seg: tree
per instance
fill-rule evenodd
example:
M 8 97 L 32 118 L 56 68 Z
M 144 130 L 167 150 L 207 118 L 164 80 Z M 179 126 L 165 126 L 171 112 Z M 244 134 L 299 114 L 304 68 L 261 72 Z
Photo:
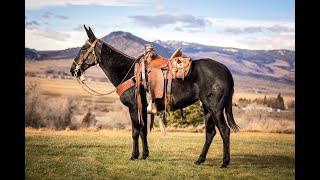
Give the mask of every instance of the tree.
M 284 100 L 283 99 L 281 95 L 281 93 L 279 93 L 276 99 L 275 99 L 273 108 L 275 109 L 279 109 L 284 110 L 285 108 Z

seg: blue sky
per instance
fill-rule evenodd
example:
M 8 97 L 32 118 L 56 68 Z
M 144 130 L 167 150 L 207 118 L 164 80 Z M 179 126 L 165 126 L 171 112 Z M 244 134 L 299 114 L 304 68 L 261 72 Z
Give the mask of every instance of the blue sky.
M 25 46 L 31 48 L 39 50 L 59 50 L 74 47 L 82 46 L 87 38 L 83 25 L 91 26 L 97 38 L 101 38 L 113 31 L 126 31 L 144 39 L 149 41 L 160 40 L 164 41 L 173 40 L 199 43 L 209 45 L 240 48 L 247 49 L 284 49 L 295 50 L 295 4 L 294 0 L 199 0 L 195 1 L 177 0 L 172 1 L 168 0 L 63 0 L 52 0 L 48 1 L 38 0 L 25 0 Z

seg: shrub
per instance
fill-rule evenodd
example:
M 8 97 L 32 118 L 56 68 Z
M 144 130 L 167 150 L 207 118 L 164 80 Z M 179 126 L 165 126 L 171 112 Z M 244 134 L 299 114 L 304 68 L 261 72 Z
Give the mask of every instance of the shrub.
M 39 88 L 37 83 L 35 81 L 25 86 L 25 127 L 41 128 L 46 126 L 46 122 L 44 120 L 44 116 L 43 109 L 38 107 L 44 107 L 43 99 L 42 98 L 40 94 Z
M 74 111 L 76 108 L 75 101 L 74 103 L 74 98 L 70 97 L 65 98 L 61 99 L 63 98 L 48 99 L 46 102 L 46 106 L 45 110 L 46 115 L 45 115 L 47 123 L 47 127 L 50 128 L 61 130 L 65 129 L 66 127 L 70 125 L 72 116 Z
M 181 110 L 176 110 L 172 112 L 170 112 L 170 121 L 167 122 L 168 125 L 172 125 L 181 127 L 185 127 L 190 125 L 195 126 L 197 126 L 204 123 L 203 109 L 201 104 L 200 101 L 197 101 L 197 102 L 183 109 L 183 119 L 181 115 Z
M 266 107 L 271 107 L 271 108 L 284 110 L 285 108 L 285 106 L 283 98 L 281 95 L 281 94 L 280 92 L 276 98 L 273 97 L 269 98 L 266 97 L 266 95 L 263 99 L 259 98 L 254 99 L 253 102 L 254 102 L 258 104 L 262 104 L 268 106 Z M 240 99 L 242 99 L 241 97 L 239 100 L 240 103 Z
M 295 109 L 295 100 L 292 100 L 288 102 L 287 105 L 288 109 Z
M 239 98 L 238 103 L 240 106 L 245 106 L 249 104 L 250 102 L 251 104 L 251 99 L 241 98 Z
M 84 117 L 82 121 L 81 126 L 83 128 L 95 127 L 96 125 L 97 120 L 96 119 L 94 115 L 89 111 L 88 111 L 86 115 Z
M 42 128 L 51 128 L 60 130 L 65 128 L 70 125 L 71 119 L 74 111 L 76 107 L 73 97 L 44 99 L 39 90 L 39 88 L 36 82 L 32 82 L 26 86 L 25 91 L 25 127 Z

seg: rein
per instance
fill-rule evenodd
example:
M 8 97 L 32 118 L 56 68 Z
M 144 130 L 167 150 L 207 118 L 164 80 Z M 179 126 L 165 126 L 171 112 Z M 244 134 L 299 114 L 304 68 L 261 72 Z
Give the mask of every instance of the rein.
M 91 45 L 90 48 L 83 56 L 77 64 L 74 58 L 73 61 L 76 65 L 76 67 L 74 70 L 74 76 L 83 89 L 88 93 L 95 96 L 99 96 L 108 95 L 116 91 L 118 88 L 125 80 L 129 74 L 131 70 L 134 66 L 137 60 L 139 60 L 142 56 L 142 55 L 137 58 L 132 64 L 125 76 L 119 84 L 111 91 L 107 93 L 100 93 L 96 91 L 91 88 L 77 77 L 77 74 L 80 69 L 81 72 L 81 64 L 87 59 L 90 52 L 92 51 L 92 52 L 94 56 L 95 64 L 99 64 L 100 63 L 96 61 L 96 55 L 94 50 L 96 42 L 99 40 L 98 38 L 91 44 L 88 40 L 85 42 Z M 90 90 L 85 89 L 84 86 L 85 86 Z M 135 76 L 131 77 L 134 78 Z

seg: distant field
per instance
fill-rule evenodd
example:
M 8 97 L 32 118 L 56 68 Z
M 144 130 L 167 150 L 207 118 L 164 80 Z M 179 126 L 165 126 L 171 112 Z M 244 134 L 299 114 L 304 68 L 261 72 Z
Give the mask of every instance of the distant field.
M 51 78 L 29 77 L 25 77 L 26 84 L 29 84 L 31 82 L 37 82 L 41 88 L 41 92 L 45 95 L 54 96 L 58 96 L 71 95 L 80 98 L 86 98 L 91 100 L 93 96 L 89 94 L 81 88 L 80 84 L 74 79 L 63 79 Z M 114 87 L 111 83 L 105 82 L 90 81 L 86 81 L 89 87 L 93 89 L 98 92 L 105 93 L 112 91 Z M 264 98 L 265 94 L 250 92 L 238 92 L 236 91 L 233 97 L 233 102 L 237 102 L 239 98 L 253 99 L 258 98 Z M 115 92 L 107 96 L 102 96 L 94 98 L 102 103 L 104 102 L 109 104 L 120 98 Z M 295 95 L 283 95 L 285 103 L 289 101 L 295 100 Z M 276 97 L 278 94 L 267 94 L 267 96 L 272 97 Z
M 146 161 L 139 160 L 130 162 L 129 158 L 131 154 L 132 144 L 131 131 L 110 131 L 104 130 L 96 132 L 36 130 L 26 128 L 25 155 L 25 173 L 26 179 L 209 179 L 295 179 L 295 135 L 291 134 L 258 133 L 246 132 L 231 133 L 231 158 L 230 165 L 225 169 L 220 168 L 222 157 L 222 141 L 218 132 L 209 150 L 206 162 L 199 166 L 193 164 L 200 154 L 205 138 L 205 133 L 193 133 L 169 132 L 165 137 L 159 131 L 148 133 L 150 156 Z
M 61 79 L 49 78 L 29 77 L 25 77 L 25 81 L 26 85 L 36 82 L 37 84 L 40 88 L 41 93 L 47 97 L 55 97 L 72 96 L 76 99 L 80 100 L 84 100 L 88 102 L 90 102 L 94 101 L 99 104 L 109 105 L 113 103 L 117 100 L 119 99 L 119 97 L 115 92 L 107 96 L 104 96 L 96 97 L 87 93 L 75 79 Z M 98 82 L 90 81 L 92 82 L 87 82 L 88 86 L 98 92 L 102 93 L 106 93 L 111 91 L 115 88 L 114 87 L 111 83 L 103 82 Z
M 263 94 L 247 92 L 235 92 L 234 96 L 233 97 L 233 102 L 239 102 L 237 101 L 241 98 L 251 99 L 252 100 L 258 98 L 262 98 L 263 100 L 264 96 L 267 96 L 269 99 L 269 97 L 273 97 L 276 98 L 278 94 Z M 285 104 L 288 104 L 286 103 L 294 100 L 295 100 L 295 96 L 293 95 L 285 95 L 281 94 L 281 95 L 283 98 Z
M 279 93 L 286 96 L 290 96 L 294 97 L 295 93 L 295 86 L 278 82 L 268 80 L 260 79 L 238 74 L 233 74 L 235 86 L 235 93 L 247 93 L 258 96 L 278 94 Z M 41 61 L 25 60 L 25 72 L 27 76 L 40 77 L 48 77 L 57 76 L 58 73 L 64 78 L 71 79 L 70 68 L 72 63 L 72 59 L 63 59 L 59 60 L 45 60 Z M 109 81 L 99 66 L 89 68 L 86 72 L 86 77 L 91 79 L 95 79 L 98 81 L 105 81 L 103 82 Z

